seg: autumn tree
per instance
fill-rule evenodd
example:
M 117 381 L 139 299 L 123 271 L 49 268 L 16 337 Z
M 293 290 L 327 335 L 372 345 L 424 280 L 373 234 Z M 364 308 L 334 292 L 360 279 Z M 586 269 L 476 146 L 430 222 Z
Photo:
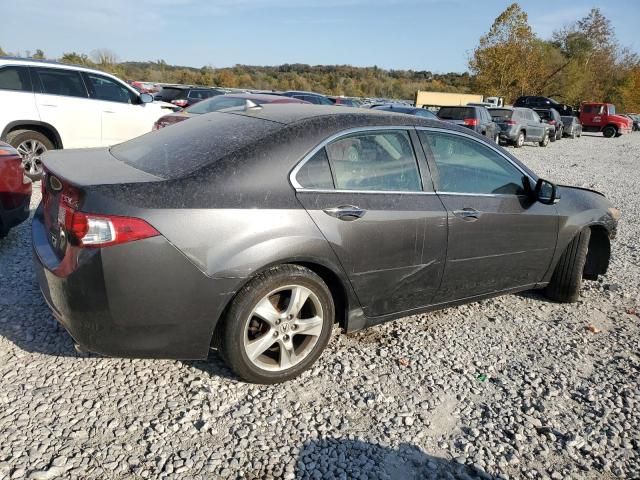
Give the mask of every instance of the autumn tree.
M 32 58 L 37 59 L 45 59 L 45 55 L 42 49 L 36 49 L 35 53 L 34 53 Z
M 479 45 L 473 53 L 469 61 L 469 68 L 476 77 L 476 84 L 479 90 L 486 95 L 494 95 L 505 96 L 508 101 L 513 101 L 520 95 L 537 93 L 540 80 L 542 76 L 543 52 L 542 46 L 529 25 L 527 15 L 517 3 L 513 3 L 496 18 L 488 33 L 480 38 Z

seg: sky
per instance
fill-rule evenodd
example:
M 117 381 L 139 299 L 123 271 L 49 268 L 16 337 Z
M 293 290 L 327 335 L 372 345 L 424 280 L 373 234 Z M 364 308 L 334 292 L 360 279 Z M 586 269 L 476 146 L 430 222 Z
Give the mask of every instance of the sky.
M 287 63 L 373 65 L 383 68 L 425 70 L 436 72 L 466 71 L 468 59 L 480 36 L 487 32 L 495 18 L 510 4 L 512 0 L 97 0 L 0 0 L 0 10 L 3 19 L 0 31 L 0 46 L 6 51 L 23 53 L 41 48 L 50 59 L 71 51 L 89 54 L 92 50 L 106 48 L 114 52 L 119 60 L 164 60 L 170 64 L 198 67 L 206 66 L 223 67 L 237 64 L 276 65 Z M 529 15 L 530 24 L 540 37 L 548 39 L 553 31 L 586 15 L 592 7 L 599 7 L 612 22 L 622 44 L 640 53 L 640 0 L 602 0 L 592 3 L 579 0 L 564 0 L 553 2 L 522 0 L 520 4 Z

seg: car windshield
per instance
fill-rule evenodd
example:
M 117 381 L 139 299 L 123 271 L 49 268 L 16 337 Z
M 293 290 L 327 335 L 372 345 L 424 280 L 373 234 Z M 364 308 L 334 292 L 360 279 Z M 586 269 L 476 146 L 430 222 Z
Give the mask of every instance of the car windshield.
M 550 110 L 536 110 L 536 111 L 541 118 L 545 120 L 552 120 L 553 118 L 552 114 Z
M 474 118 L 474 109 L 467 107 L 442 107 L 439 111 L 437 115 L 439 118 L 447 120 L 463 120 L 466 118 Z
M 281 124 L 236 114 L 222 113 L 212 113 L 173 125 L 114 146 L 109 151 L 117 159 L 139 170 L 167 179 L 178 178 L 214 162 L 269 135 L 282 128 Z
M 186 92 L 183 88 L 169 87 L 163 87 L 160 93 L 163 101 L 169 102 L 177 98 L 182 94 Z
M 513 110 L 509 109 L 490 109 L 489 111 L 491 116 L 493 120 L 499 122 L 499 121 L 503 121 L 507 119 L 511 119 L 513 114 Z
M 207 99 L 197 103 L 194 105 L 184 110 L 191 114 L 205 114 L 227 108 L 243 106 L 246 102 L 246 99 L 225 96 L 223 95 Z

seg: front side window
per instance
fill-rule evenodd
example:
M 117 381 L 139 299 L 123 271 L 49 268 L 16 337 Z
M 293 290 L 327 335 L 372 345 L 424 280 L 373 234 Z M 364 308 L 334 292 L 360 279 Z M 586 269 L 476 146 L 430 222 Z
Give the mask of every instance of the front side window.
M 82 79 L 80 73 L 76 71 L 64 69 L 36 68 L 31 69 L 36 75 L 40 83 L 42 93 L 47 94 L 86 98 L 88 97 L 87 92 Z
M 334 176 L 335 188 L 343 190 L 397 191 L 422 191 L 422 186 L 418 166 L 409 135 L 406 131 L 385 131 L 360 133 L 341 138 L 327 145 L 326 150 Z
M 127 88 L 110 78 L 95 74 L 89 73 L 85 75 L 88 80 L 92 98 L 98 100 L 133 104 L 137 98 L 137 96 Z
M 31 82 L 30 80 L 28 68 L 19 66 L 7 66 L 0 69 L 0 90 L 7 90 L 28 92 L 32 92 Z
M 523 173 L 498 153 L 480 142 L 463 136 L 443 133 L 420 131 L 419 136 L 423 144 L 430 150 L 438 170 L 440 192 L 471 194 L 511 194 L 516 195 L 523 194 L 522 179 Z

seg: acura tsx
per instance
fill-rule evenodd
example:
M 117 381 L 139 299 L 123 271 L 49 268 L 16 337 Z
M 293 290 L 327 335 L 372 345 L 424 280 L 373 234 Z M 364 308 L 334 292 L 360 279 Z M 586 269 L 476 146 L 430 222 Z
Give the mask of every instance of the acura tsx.
M 321 355 L 335 323 L 348 332 L 400 317 L 512 292 L 541 288 L 554 301 L 575 302 L 583 279 L 595 279 L 606 272 L 619 213 L 600 192 L 554 184 L 541 178 L 495 143 L 462 127 L 420 117 L 367 110 L 317 106 L 248 104 L 245 108 L 207 114 L 108 148 L 48 152 L 44 158 L 43 198 L 32 223 L 34 257 L 41 290 L 55 316 L 82 349 L 110 356 L 203 359 L 215 348 L 235 373 L 250 382 L 275 383 L 298 376 Z

